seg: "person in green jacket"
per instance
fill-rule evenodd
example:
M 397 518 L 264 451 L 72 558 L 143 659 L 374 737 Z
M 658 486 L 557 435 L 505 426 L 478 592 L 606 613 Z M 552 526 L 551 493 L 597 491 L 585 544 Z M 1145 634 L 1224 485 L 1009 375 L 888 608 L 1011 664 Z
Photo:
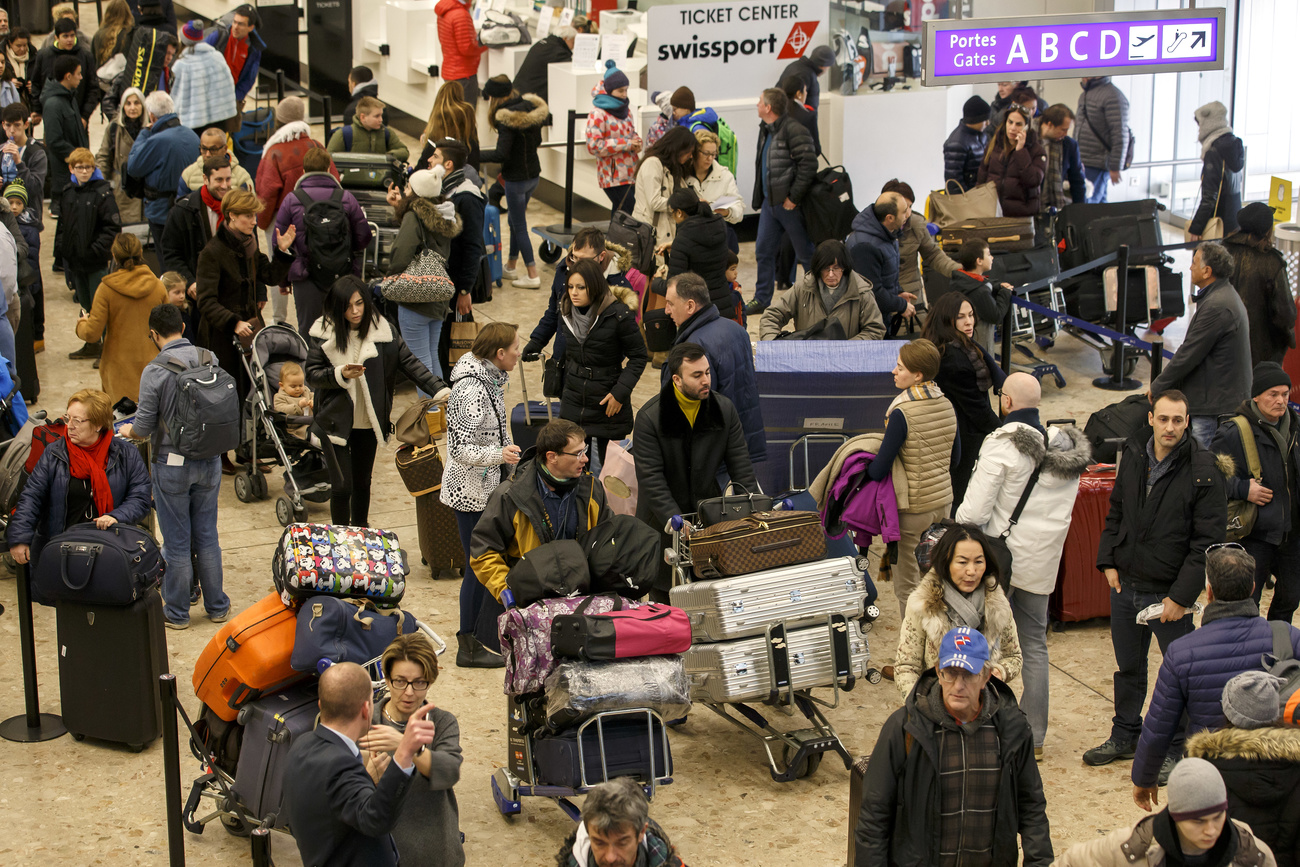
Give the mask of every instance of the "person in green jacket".
M 409 156 L 408 147 L 383 123 L 384 103 L 372 97 L 364 97 L 358 104 L 355 117 L 351 124 L 335 131 L 326 146 L 331 155 L 341 152 L 383 154 L 396 161 L 405 162 Z

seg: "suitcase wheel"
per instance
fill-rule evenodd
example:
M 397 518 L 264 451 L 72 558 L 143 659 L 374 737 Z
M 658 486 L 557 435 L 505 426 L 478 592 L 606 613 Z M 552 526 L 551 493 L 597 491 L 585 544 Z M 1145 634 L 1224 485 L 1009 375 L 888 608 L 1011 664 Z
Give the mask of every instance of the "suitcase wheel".
M 243 838 L 251 836 L 251 830 L 248 825 L 244 822 L 236 815 L 221 815 L 220 821 L 225 830 L 233 836 Z
M 68 732 L 74 740 L 78 742 L 84 741 L 85 735 L 80 733 L 72 732 Z
M 824 753 L 813 753 L 806 756 L 799 764 L 796 770 L 796 778 L 806 778 L 816 772 L 822 761 Z M 793 748 L 788 744 L 782 746 L 782 761 L 788 768 L 797 750 Z
M 555 244 L 549 240 L 544 240 L 540 247 L 539 254 L 544 263 L 549 264 L 553 264 L 559 260 L 564 252 L 563 248 Z

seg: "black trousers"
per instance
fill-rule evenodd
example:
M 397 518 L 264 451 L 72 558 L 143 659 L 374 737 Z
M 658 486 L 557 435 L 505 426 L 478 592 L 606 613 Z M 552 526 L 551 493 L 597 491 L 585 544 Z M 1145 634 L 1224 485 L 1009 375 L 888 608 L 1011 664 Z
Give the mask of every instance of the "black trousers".
M 318 428 L 315 432 L 324 445 L 323 449 L 332 488 L 330 503 L 332 524 L 368 527 L 368 513 L 371 496 L 371 483 L 377 447 L 377 438 L 373 429 L 353 429 L 345 446 L 336 445 Z
M 1267 612 L 1267 619 L 1291 622 L 1300 603 L 1300 535 L 1294 535 L 1290 539 L 1279 545 L 1272 545 L 1249 538 L 1243 539 L 1242 544 L 1255 561 L 1256 567 L 1253 597 L 1256 603 L 1260 602 L 1262 592 L 1269 576 L 1274 576 L 1276 580 L 1272 601 Z

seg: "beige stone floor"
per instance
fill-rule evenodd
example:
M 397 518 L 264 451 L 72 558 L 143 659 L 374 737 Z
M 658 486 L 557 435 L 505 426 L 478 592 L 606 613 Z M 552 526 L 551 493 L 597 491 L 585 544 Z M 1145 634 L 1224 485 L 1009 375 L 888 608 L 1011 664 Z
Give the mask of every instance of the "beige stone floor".
M 796 863 L 834 867 L 846 861 L 848 773 L 831 759 L 812 778 L 781 785 L 770 780 L 757 743 L 701 707 L 671 736 L 676 782 L 660 791 L 651 810 L 691 864 L 772 866 Z M 141 753 L 65 737 L 43 744 L 0 743 L 0 865 L 160 865 L 167 853 L 161 741 Z M 1051 633 L 1053 713 L 1042 772 L 1057 850 L 1138 818 L 1130 798 L 1127 762 L 1095 770 L 1083 766 L 1079 755 L 1109 733 L 1113 662 L 1105 620 Z M 504 704 L 498 672 L 457 669 L 449 657 L 431 696 L 460 719 L 465 762 L 457 791 L 469 864 L 548 864 L 572 824 L 552 802 L 527 798 L 520 817 L 500 817 L 490 796 L 489 775 L 504 759 Z M 272 502 L 241 504 L 227 481 L 222 492 L 219 525 L 224 553 L 226 589 L 238 611 L 270 590 L 269 561 L 280 533 Z M 40 407 L 58 411 L 76 388 L 99 383 L 88 362 L 68 360 L 77 308 L 61 277 L 50 272 L 53 221 L 43 239 L 47 313 L 46 352 L 39 356 L 43 389 Z M 1045 385 L 1044 417 L 1074 417 L 1082 423 L 1090 412 L 1118 398 L 1089 384 L 1101 372 L 1097 352 L 1064 335 L 1045 356 L 1060 365 L 1070 382 L 1064 391 Z M 852 754 L 869 753 L 882 722 L 901 702 L 892 683 L 860 684 L 828 714 Z M 23 712 L 23 698 L 14 581 L 0 580 L 0 701 L 0 718 Z M 381 451 L 376 468 L 372 523 L 398 532 L 411 551 L 417 550 L 413 502 L 395 472 L 390 453 Z M 451 642 L 456 628 L 458 582 L 435 581 L 418 574 L 409 584 L 404 606 Z M 187 711 L 198 711 L 189 679 L 198 654 L 218 628 L 198 614 L 187 631 L 167 633 L 170 657 Z M 237 865 L 249 862 L 248 841 L 232 837 L 214 823 L 203 836 L 184 835 L 190 863 Z M 38 606 L 35 627 L 43 709 L 59 710 L 54 612 Z M 546 302 L 546 293 L 505 286 L 478 314 L 532 328 Z M 898 626 L 892 586 L 881 587 L 882 618 L 868 637 L 877 666 L 891 661 Z M 183 743 L 181 767 L 185 793 L 200 770 Z M 754 286 L 753 243 L 742 248 L 741 282 Z M 282 864 L 298 860 L 289 837 L 274 835 L 277 858 Z M 633 398 L 637 407 L 656 391 L 657 373 L 646 373 Z M 537 202 L 528 211 L 532 225 L 559 219 L 555 211 Z M 398 412 L 413 398 L 409 385 L 398 396 Z M 325 521 L 328 512 L 317 505 L 312 518 Z M 279 475 L 271 476 L 271 494 L 280 492 Z M 509 404 L 519 401 L 518 386 L 512 382 Z M 537 390 L 538 372 L 529 370 L 529 380 Z M 543 285 L 550 285 L 550 269 L 543 269 Z M 1149 380 L 1143 361 L 1136 375 Z M 1152 652 L 1152 675 L 1160 657 Z

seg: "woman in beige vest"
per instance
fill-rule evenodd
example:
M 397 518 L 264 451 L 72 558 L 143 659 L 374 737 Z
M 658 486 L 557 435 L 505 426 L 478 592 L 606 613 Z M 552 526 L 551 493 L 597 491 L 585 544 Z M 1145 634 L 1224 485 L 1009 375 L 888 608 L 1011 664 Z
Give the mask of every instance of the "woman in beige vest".
M 920 581 L 920 570 L 915 558 L 915 548 L 921 536 L 930 525 L 948 516 L 953 497 L 949 471 L 956 460 L 957 424 L 953 407 L 933 380 L 939 371 L 941 356 L 934 344 L 927 339 L 919 339 L 902 346 L 893 372 L 895 385 L 901 392 L 888 409 L 883 443 L 868 472 L 873 481 L 881 481 L 890 476 L 894 460 L 901 460 L 906 480 L 906 491 L 896 490 L 901 537 L 898 544 L 898 562 L 893 568 L 894 585 L 901 618 L 905 616 L 908 597 Z

